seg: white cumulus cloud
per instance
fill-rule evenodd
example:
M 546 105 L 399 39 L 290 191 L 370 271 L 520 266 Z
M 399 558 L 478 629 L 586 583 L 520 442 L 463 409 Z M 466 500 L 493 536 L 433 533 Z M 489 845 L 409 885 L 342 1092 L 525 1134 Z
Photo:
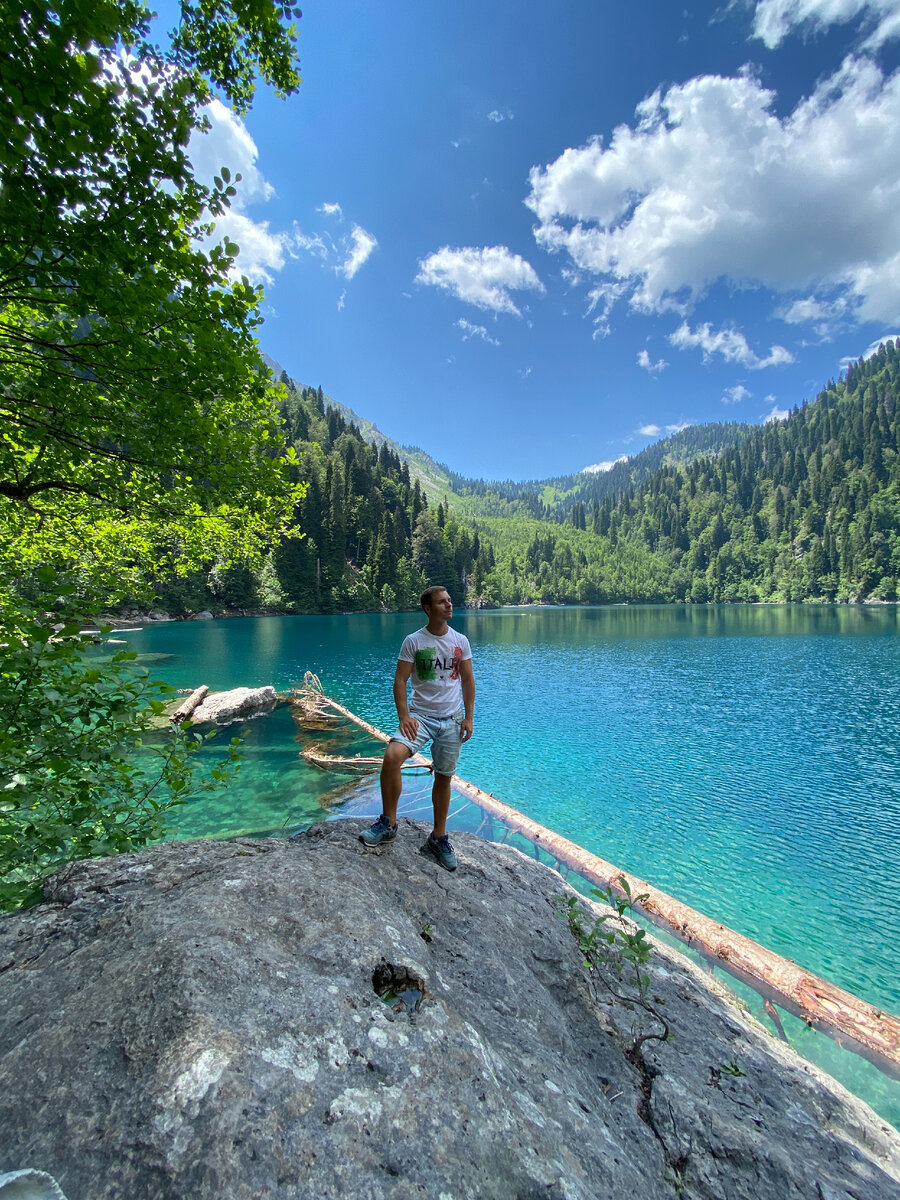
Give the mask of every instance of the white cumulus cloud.
M 316 210 L 328 215 L 337 215 L 338 217 L 342 217 L 342 208 L 340 204 L 336 202 L 325 202 Z
M 847 23 L 864 13 L 872 29 L 865 43 L 868 47 L 875 48 L 891 38 L 900 35 L 900 6 L 896 0 L 758 0 L 754 15 L 754 35 L 762 40 L 770 50 L 779 46 L 792 30 L 801 27 L 821 31 L 833 24 Z
M 490 336 L 486 328 L 481 325 L 476 325 L 461 317 L 454 325 L 460 330 L 464 341 L 477 337 L 491 345 L 498 346 L 501 344 L 498 340 Z
M 272 284 L 275 272 L 282 268 L 293 245 L 293 232 L 272 230 L 268 221 L 255 220 L 245 212 L 249 205 L 264 203 L 273 197 L 274 191 L 257 166 L 258 150 L 244 123 L 222 102 L 214 98 L 203 110 L 210 123 L 209 131 L 192 133 L 189 148 L 189 155 L 198 179 L 209 185 L 224 165 L 231 173 L 232 179 L 240 173 L 241 181 L 235 182 L 236 194 L 229 209 L 215 219 L 215 227 L 211 240 L 215 244 L 228 238 L 241 248 L 233 268 L 236 275 L 244 274 L 254 283 Z
M 376 238 L 358 225 L 354 225 L 351 235 L 352 239 L 349 251 L 340 269 L 345 278 L 352 279 L 369 258 L 378 244 Z
M 485 310 L 522 315 L 510 295 L 513 291 L 530 290 L 542 293 L 546 290 L 531 265 L 520 256 L 512 253 L 504 246 L 452 249 L 447 245 L 420 262 L 416 282 L 441 288 L 463 301 Z
M 527 204 L 537 216 L 536 239 L 546 250 L 565 253 L 576 271 L 603 281 L 605 299 L 618 286 L 633 308 L 647 311 L 686 310 L 718 279 L 739 286 L 763 286 L 779 293 L 845 299 L 849 320 L 894 322 L 900 313 L 900 72 L 886 77 L 869 58 L 850 58 L 784 117 L 775 114 L 775 95 L 746 69 L 735 77 L 702 76 L 654 93 L 637 107 L 634 124 L 615 128 L 607 145 L 599 136 L 531 172 Z
M 770 412 L 764 417 L 764 422 L 767 423 L 786 420 L 790 415 L 789 410 L 780 408 L 775 404 Z
M 651 423 L 640 427 L 638 431 L 642 436 L 656 436 L 662 432 L 661 426 Z
M 694 330 L 685 322 L 669 336 L 670 343 L 678 349 L 701 348 L 705 360 L 709 360 L 714 354 L 719 354 L 730 362 L 736 362 L 750 369 L 759 369 L 793 362 L 793 355 L 781 345 L 772 346 L 767 357 L 761 358 L 751 349 L 744 334 L 734 328 L 725 328 L 714 331 L 709 323 L 702 324 Z
M 628 461 L 628 455 L 623 455 L 616 459 L 602 462 L 587 466 L 582 469 L 582 473 L 603 473 L 609 471 L 618 463 Z
M 884 342 L 890 340 L 900 341 L 900 331 L 892 334 L 887 334 L 873 342 L 859 355 L 853 356 L 846 356 L 840 360 L 839 366 L 842 371 L 860 358 L 866 360 L 873 356 Z
M 656 374 L 660 373 L 669 365 L 667 361 L 663 359 L 652 362 L 647 349 L 642 349 L 637 356 L 637 364 L 643 369 L 652 374 Z
M 731 387 L 726 388 L 721 398 L 722 403 L 726 405 L 731 405 L 739 403 L 753 394 L 743 385 L 739 384 Z

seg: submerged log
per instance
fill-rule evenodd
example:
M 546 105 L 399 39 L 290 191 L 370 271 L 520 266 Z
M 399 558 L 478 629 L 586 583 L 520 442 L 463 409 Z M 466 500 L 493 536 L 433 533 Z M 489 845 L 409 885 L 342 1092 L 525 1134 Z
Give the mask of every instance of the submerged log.
M 632 897 L 642 897 L 635 907 L 649 920 L 761 995 L 870 1061 L 891 1078 L 900 1079 L 900 1019 L 859 998 L 681 902 L 543 826 L 464 779 L 454 775 L 451 785 L 505 824 L 601 889 L 611 888 L 614 894 L 624 896 L 626 883 Z M 329 706 L 380 741 L 390 742 L 387 735 L 332 699 L 322 697 Z M 422 755 L 415 755 L 409 762 L 429 763 Z
M 311 672 L 306 672 L 303 685 L 299 688 L 291 690 L 289 701 L 295 723 L 301 730 L 322 731 L 335 727 L 340 721 L 339 715 L 329 709 L 324 691 L 318 677 Z
M 173 724 L 180 724 L 189 718 L 206 696 L 209 690 L 208 685 L 202 685 L 191 693 L 188 699 L 182 703 L 176 711 L 171 715 L 170 720 Z
M 358 773 L 356 772 L 371 773 L 380 770 L 384 756 L 363 756 L 358 754 L 353 756 L 330 755 L 326 753 L 318 746 L 312 746 L 301 752 L 301 756 L 310 763 L 323 769 L 341 772 Z M 402 765 L 401 769 L 421 769 L 422 764 L 408 761 Z

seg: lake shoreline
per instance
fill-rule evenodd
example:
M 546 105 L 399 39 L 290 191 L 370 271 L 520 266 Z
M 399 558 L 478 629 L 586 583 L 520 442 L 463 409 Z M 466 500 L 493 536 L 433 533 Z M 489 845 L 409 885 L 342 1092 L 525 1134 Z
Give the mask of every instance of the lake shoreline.
M 131 610 L 125 615 L 103 613 L 91 618 L 94 623 L 121 630 L 131 625 L 154 626 L 170 623 L 188 623 L 246 618 L 256 618 L 365 616 L 417 614 L 418 608 L 401 609 L 389 612 L 382 609 L 359 609 L 330 612 L 290 612 L 282 609 L 262 608 L 258 609 L 225 609 L 214 613 L 207 610 L 196 613 L 188 612 L 172 615 L 159 609 Z M 596 608 L 626 608 L 651 607 L 661 609 L 736 608 L 742 606 L 766 608 L 780 606 L 803 608 L 820 608 L 830 605 L 843 608 L 860 607 L 898 607 L 900 600 L 866 599 L 859 600 L 811 600 L 723 601 L 711 603 L 665 602 L 642 601 L 636 602 L 617 602 L 604 605 L 592 604 L 542 604 L 457 606 L 456 613 L 489 611 L 498 612 L 524 610 L 572 611 Z

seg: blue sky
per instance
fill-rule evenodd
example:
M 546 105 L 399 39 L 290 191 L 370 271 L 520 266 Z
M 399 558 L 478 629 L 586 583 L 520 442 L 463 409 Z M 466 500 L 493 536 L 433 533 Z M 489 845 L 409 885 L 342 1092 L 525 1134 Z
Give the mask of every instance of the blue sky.
M 213 130 L 191 149 L 198 171 L 226 164 L 244 176 L 235 208 L 221 227 L 241 246 L 241 267 L 266 289 L 261 345 L 297 379 L 323 388 L 400 442 L 415 444 L 462 474 L 492 478 L 538 478 L 573 472 L 630 455 L 687 422 L 770 419 L 811 397 L 847 363 L 900 326 L 900 0 L 751 0 L 683 6 L 668 0 L 482 0 L 308 1 L 299 25 L 302 87 L 284 102 L 262 92 L 244 124 L 219 104 L 212 107 Z

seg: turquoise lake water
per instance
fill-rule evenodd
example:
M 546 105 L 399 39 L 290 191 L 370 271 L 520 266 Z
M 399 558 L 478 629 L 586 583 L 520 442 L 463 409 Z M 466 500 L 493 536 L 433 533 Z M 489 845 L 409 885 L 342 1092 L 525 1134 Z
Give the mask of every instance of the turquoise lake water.
M 478 694 L 474 737 L 462 752 L 458 773 L 536 820 L 714 918 L 889 1011 L 900 1013 L 900 610 L 892 606 L 745 606 L 533 608 L 457 613 L 452 623 L 471 640 Z M 390 684 L 400 642 L 420 622 L 415 614 L 267 618 L 160 624 L 122 635 L 134 650 L 149 654 L 153 675 L 180 687 L 289 686 L 314 670 L 328 693 L 382 729 L 395 726 Z M 182 836 L 291 831 L 323 816 L 322 793 L 344 782 L 300 761 L 289 711 L 250 723 L 244 765 L 234 786 L 180 809 L 177 819 Z M 849 1083 L 896 1123 L 900 1117 L 894 1086 L 875 1072 L 875 1096 Z M 410 781 L 409 791 L 427 801 L 427 781 Z M 365 812 L 378 808 L 370 792 Z

